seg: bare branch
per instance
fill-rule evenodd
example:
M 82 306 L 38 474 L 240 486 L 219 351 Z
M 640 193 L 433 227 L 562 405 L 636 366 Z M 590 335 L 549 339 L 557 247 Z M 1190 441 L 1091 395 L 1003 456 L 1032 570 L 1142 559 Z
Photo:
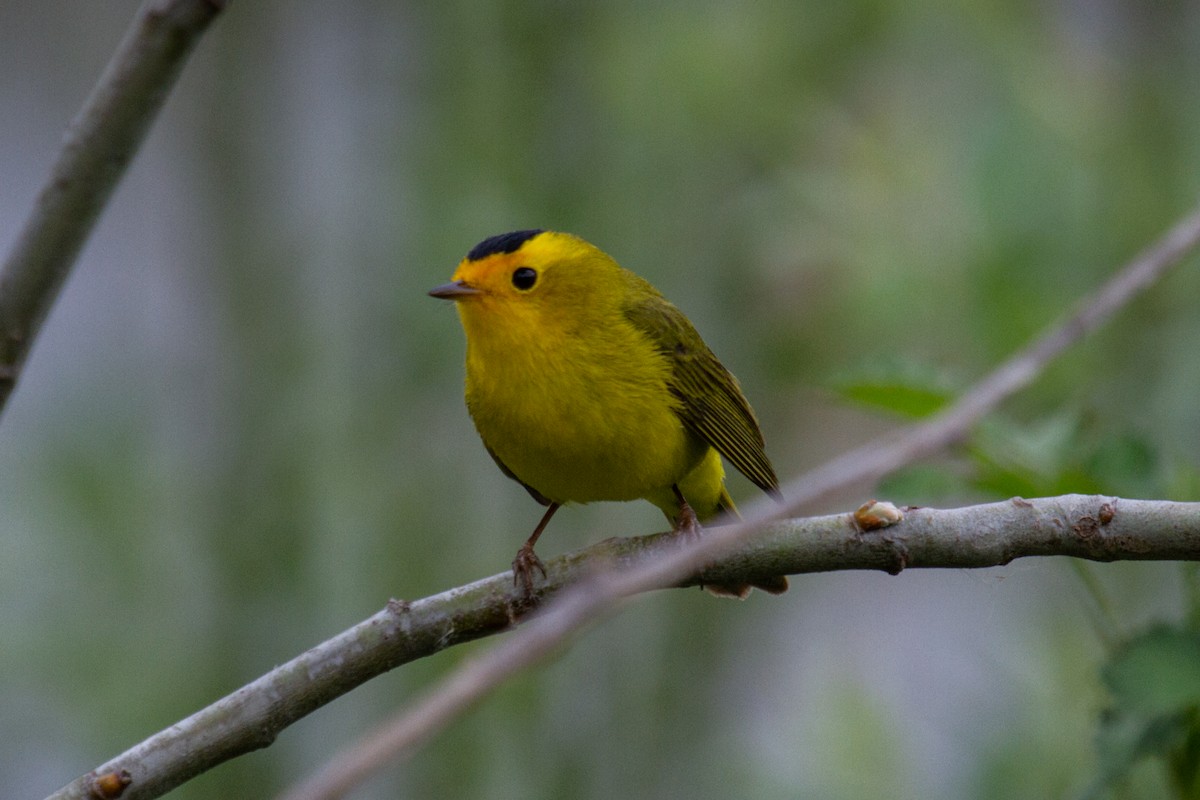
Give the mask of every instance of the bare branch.
M 1102 561 L 1157 558 L 1200 560 L 1200 503 L 1174 503 L 1074 495 L 1036 500 L 1013 499 L 1003 502 L 952 510 L 914 509 L 898 525 L 861 534 L 848 514 L 787 521 L 769 527 L 748 546 L 698 577 L 712 582 L 742 581 L 783 568 L 794 573 L 849 569 L 880 569 L 895 573 L 905 568 L 928 567 L 960 568 L 998 566 L 1024 556 L 1067 555 Z M 497 675 L 507 675 L 537 663 L 569 636 L 611 608 L 611 598 L 628 595 L 631 586 L 612 568 L 583 582 L 511 637 L 459 669 L 406 713 L 387 723 L 335 758 L 310 781 L 287 793 L 282 800 L 326 800 L 341 796 L 375 770 L 407 755 L 494 688 Z M 653 565 L 662 559 L 651 554 L 636 563 Z M 622 547 L 644 540 L 618 540 Z
M 1200 505 L 1077 495 L 1029 501 L 1019 499 L 954 510 L 914 509 L 898 525 L 862 534 L 846 514 L 782 521 L 701 574 L 687 577 L 680 584 L 743 582 L 757 576 L 850 569 L 959 568 L 996 566 L 1024 556 L 1066 555 L 1095 560 L 1200 560 Z M 85 800 L 96 780 L 122 775 L 128 784 L 122 797 L 131 800 L 158 797 L 191 777 L 233 757 L 269 745 L 283 729 L 315 709 L 389 669 L 462 642 L 505 630 L 527 609 L 508 572 L 413 602 L 394 601 L 377 614 L 275 669 L 232 694 L 146 740 L 50 796 L 52 800 Z M 596 619 L 613 597 L 630 593 L 622 578 L 680 551 L 680 539 L 668 533 L 634 538 L 614 538 L 548 561 L 547 597 L 570 585 L 573 589 L 500 646 L 468 664 L 417 705 L 404 721 L 369 739 L 288 799 L 337 796 L 375 767 L 425 740 L 494 687 L 497 674 L 509 674 L 539 661 L 569 634 Z
M 49 177 L 0 272 L 0 411 L 12 392 L 35 337 L 94 224 L 161 107 L 194 44 L 225 5 L 225 0 L 147 0 L 82 108 L 66 131 L 61 149 Z

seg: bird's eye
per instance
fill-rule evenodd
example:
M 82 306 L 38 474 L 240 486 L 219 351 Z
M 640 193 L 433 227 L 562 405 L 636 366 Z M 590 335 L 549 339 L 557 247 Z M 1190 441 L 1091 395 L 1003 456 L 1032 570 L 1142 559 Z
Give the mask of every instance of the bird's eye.
M 518 267 L 512 274 L 512 283 L 515 288 L 522 291 L 526 291 L 532 288 L 535 284 L 539 275 L 535 269 L 528 267 Z

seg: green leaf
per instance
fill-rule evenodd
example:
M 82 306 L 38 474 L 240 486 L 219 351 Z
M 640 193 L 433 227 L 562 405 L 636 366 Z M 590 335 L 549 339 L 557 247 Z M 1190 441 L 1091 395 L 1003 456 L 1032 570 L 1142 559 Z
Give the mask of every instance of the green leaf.
M 827 383 L 838 395 L 852 403 L 890 412 L 909 418 L 922 418 L 939 411 L 955 398 L 947 379 L 930 366 L 916 363 L 887 363 L 882 365 L 863 366 L 832 377 Z
M 1200 797 L 1200 632 L 1162 625 L 1149 630 L 1121 646 L 1102 670 L 1102 679 L 1113 695 L 1113 705 L 1104 713 L 1096 739 L 1099 764 L 1098 774 L 1084 798 L 1101 798 L 1112 784 L 1126 778 L 1136 762 L 1147 757 L 1160 758 L 1175 788 L 1175 796 L 1191 800 Z
M 946 405 L 950 398 L 948 394 L 931 389 L 895 382 L 881 381 L 862 381 L 848 384 L 838 387 L 839 394 L 845 399 L 858 404 L 888 411 L 910 418 L 921 418 L 931 415 Z
M 1149 715 L 1173 713 L 1200 705 L 1200 633 L 1164 627 L 1155 628 L 1129 642 L 1117 652 L 1103 671 L 1104 681 L 1113 694 L 1118 709 Z
M 972 437 L 968 449 L 975 471 L 973 482 L 977 489 L 996 496 L 1015 496 L 1034 497 L 1050 495 L 1059 470 L 1064 437 L 1070 437 L 1070 427 L 1063 424 L 1060 418 L 1044 420 L 1037 424 L 1019 425 L 1000 416 L 991 416 L 978 425 Z
M 1096 743 L 1099 766 L 1098 774 L 1083 796 L 1084 800 L 1094 800 L 1105 796 L 1105 790 L 1117 781 L 1123 779 L 1138 760 L 1150 756 L 1167 756 L 1187 738 L 1190 719 L 1189 714 L 1175 714 L 1147 718 L 1140 715 L 1110 711 L 1105 713 L 1097 734 Z

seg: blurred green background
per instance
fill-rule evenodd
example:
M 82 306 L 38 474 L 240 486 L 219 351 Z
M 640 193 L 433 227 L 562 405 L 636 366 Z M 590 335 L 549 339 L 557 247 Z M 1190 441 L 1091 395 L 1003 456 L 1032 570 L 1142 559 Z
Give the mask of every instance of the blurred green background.
M 753 400 L 784 480 L 904 420 L 847 398 L 907 388 L 952 394 L 1051 322 L 1192 206 L 1200 188 L 1200 5 L 1182 2 L 697 2 L 234 2 L 200 46 L 55 306 L 0 424 L 0 783 L 9 797 L 38 797 L 399 597 L 419 597 L 504 570 L 541 510 L 486 457 L 461 401 L 463 337 L 452 309 L 424 295 L 484 236 L 534 225 L 577 232 L 652 281 L 690 316 Z M 404 767 L 387 772 L 354 797 L 706 798 L 1013 798 L 1078 796 L 1102 769 L 1092 742 L 1108 697 L 1098 674 L 1113 642 L 1157 620 L 1177 621 L 1190 611 L 1188 571 L 1176 564 L 1089 566 L 1092 590 L 1063 559 L 982 571 L 820 575 L 796 579 L 787 596 L 732 603 L 685 591 L 654 593 L 590 633 L 550 665 L 509 685 Z M 957 504 L 1012 495 L 1080 491 L 1198 500 L 1200 438 L 1200 281 L 1193 261 L 1060 361 L 983 428 L 969 450 L 893 478 L 882 491 L 899 504 Z M 137 3 L 0 2 L 0 245 L 6 253 L 40 186 L 64 129 L 110 56 Z M 458 648 L 384 676 L 286 731 L 275 745 L 199 777 L 172 798 L 269 797 L 419 692 L 486 641 Z M 538 550 L 549 556 L 606 536 L 660 530 L 661 514 L 645 502 L 564 510 Z M 1119 785 L 1117 797 L 1163 797 L 1163 770 L 1149 762 Z M 866 486 L 811 511 L 846 510 L 878 490 Z M 739 477 L 733 495 L 747 501 L 756 493 Z

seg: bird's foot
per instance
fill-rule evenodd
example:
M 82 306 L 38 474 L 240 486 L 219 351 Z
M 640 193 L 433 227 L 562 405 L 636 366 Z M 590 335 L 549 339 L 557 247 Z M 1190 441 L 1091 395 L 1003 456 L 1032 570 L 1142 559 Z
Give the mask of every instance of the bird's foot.
M 512 563 L 514 585 L 519 585 L 523 590 L 525 596 L 530 598 L 533 594 L 533 574 L 535 570 L 541 573 L 544 580 L 547 576 L 546 570 L 542 562 L 535 552 L 531 543 L 527 541 L 518 551 Z
M 701 527 L 696 514 L 690 505 L 686 501 L 682 501 L 680 505 L 680 511 L 679 516 L 674 528 L 674 532 L 679 535 L 689 538 L 698 538 L 701 534 Z

